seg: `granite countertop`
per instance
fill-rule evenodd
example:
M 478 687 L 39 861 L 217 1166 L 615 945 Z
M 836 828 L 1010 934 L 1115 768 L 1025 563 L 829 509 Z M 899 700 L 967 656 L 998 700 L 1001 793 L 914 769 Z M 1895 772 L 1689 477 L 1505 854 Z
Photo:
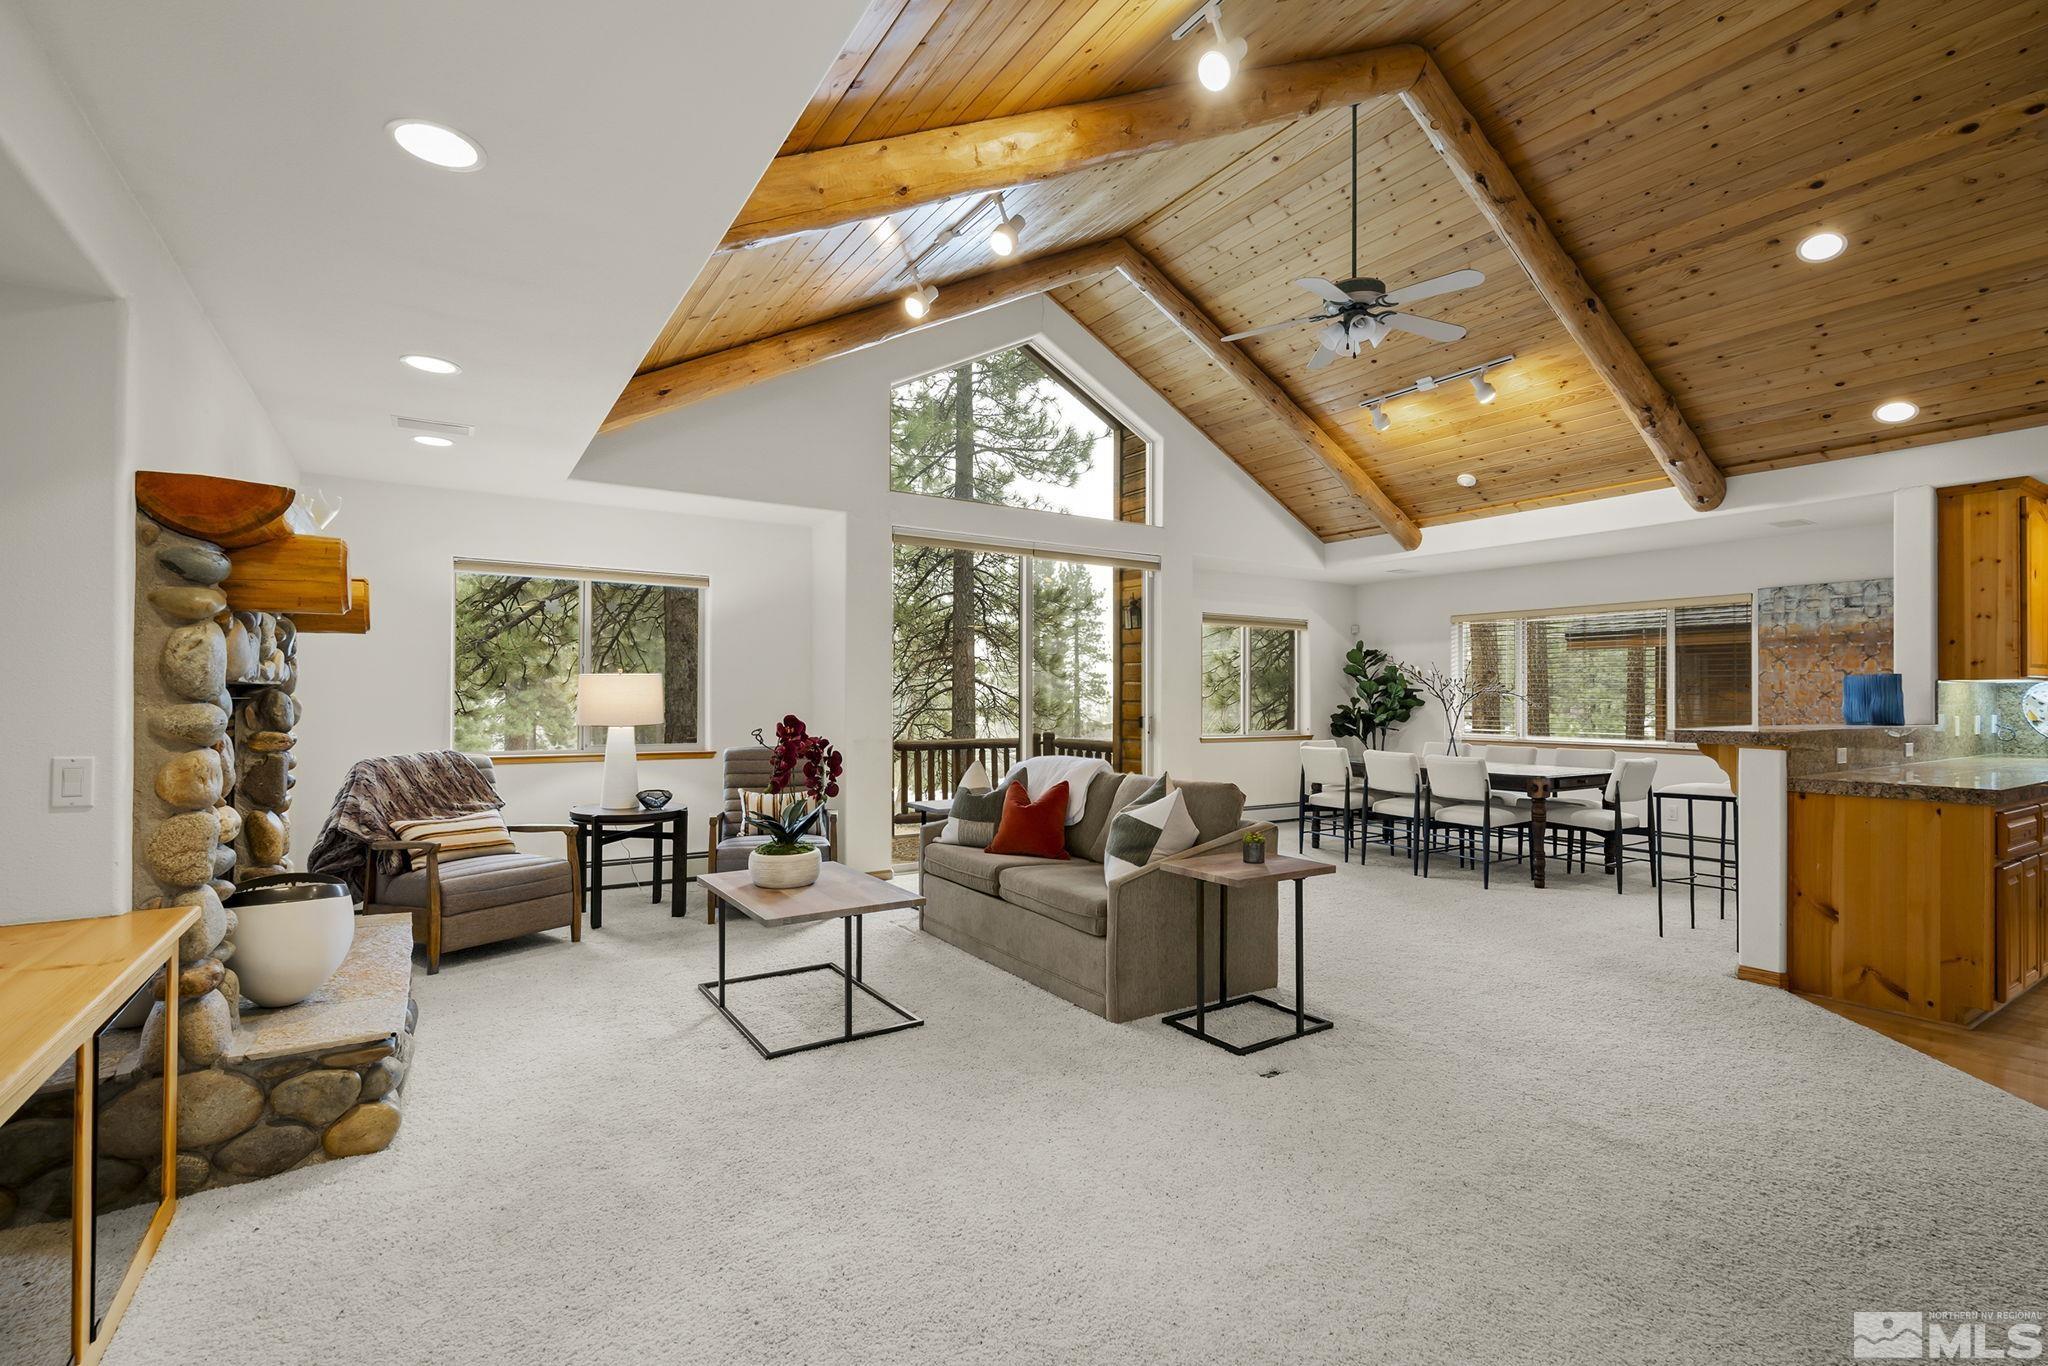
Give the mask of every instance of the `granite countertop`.
M 1803 737 L 1843 734 L 1866 735 L 1931 730 L 1933 726 L 1902 726 L 1892 727 L 1872 725 L 1855 726 L 1842 723 L 1826 724 L 1752 725 L 1676 729 L 1670 735 L 1674 742 L 1685 744 L 1729 744 L 1774 747 L 1797 741 Z
M 2048 759 L 2008 755 L 1984 755 L 1924 760 L 1877 767 L 1848 768 L 1790 779 L 1787 785 L 1791 792 L 1908 799 L 2006 807 L 2048 800 Z

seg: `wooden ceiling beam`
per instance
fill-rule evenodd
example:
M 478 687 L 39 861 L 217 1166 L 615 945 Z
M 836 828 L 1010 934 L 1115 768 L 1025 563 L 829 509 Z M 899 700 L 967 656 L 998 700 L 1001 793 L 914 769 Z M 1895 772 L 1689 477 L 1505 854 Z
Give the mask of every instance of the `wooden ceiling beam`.
M 1432 59 L 1426 56 L 1416 81 L 1400 98 L 1496 235 L 1506 244 L 1673 483 L 1696 511 L 1718 507 L 1726 495 L 1726 478 L 1710 459 L 1672 397 L 1664 390 L 1478 124 Z
M 911 319 L 897 299 L 642 373 L 630 381 L 599 430 L 606 434 L 668 410 L 687 406 L 874 345 L 1028 297 L 1097 278 L 1118 267 L 1125 247 L 1121 239 L 1108 239 L 947 283 L 923 319 Z
M 1225 340 L 1223 330 L 1150 258 L 1126 243 L 1128 257 L 1118 265 L 1132 286 L 1174 323 L 1179 330 L 1286 429 L 1295 442 L 1339 478 L 1370 516 L 1405 549 L 1416 550 L 1422 538 L 1418 523 L 1394 502 L 1375 478 L 1240 347 Z
M 1127 240 L 1118 237 L 946 284 L 924 319 L 911 319 L 895 300 L 645 373 L 630 383 L 600 430 L 609 433 L 664 411 L 689 405 L 1019 299 L 1118 272 L 1242 389 L 1283 425 L 1295 442 L 1345 484 L 1364 512 L 1408 550 L 1418 547 L 1422 535 L 1418 523 L 1397 505 L 1367 470 L 1239 347 L 1224 340 L 1222 329 L 1155 264 Z
M 833 228 L 960 196 L 1011 189 L 1109 162 L 1153 153 L 1397 94 L 1412 86 L 1429 58 L 1419 46 L 1399 45 L 1243 71 L 1221 95 L 1185 83 L 1127 95 L 778 157 L 772 163 L 720 244 L 723 251 L 791 235 Z

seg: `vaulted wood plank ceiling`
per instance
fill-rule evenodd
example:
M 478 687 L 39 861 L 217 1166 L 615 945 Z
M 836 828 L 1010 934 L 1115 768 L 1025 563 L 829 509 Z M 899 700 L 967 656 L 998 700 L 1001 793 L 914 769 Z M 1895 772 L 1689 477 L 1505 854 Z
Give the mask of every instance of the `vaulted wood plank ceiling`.
M 1721 467 L 1732 474 L 2048 422 L 2048 237 L 2037 226 L 2048 191 L 2048 4 L 1982 0 L 1723 4 L 1585 0 L 1225 0 L 1225 20 L 1258 67 L 1404 41 L 1425 44 Z M 1407 114 L 1390 102 L 1361 109 L 1361 269 L 1393 284 L 1472 265 L 1488 282 L 1417 308 L 1471 329 L 1448 346 L 1398 334 L 1375 352 L 1310 373 L 1311 329 L 1248 340 L 1244 348 L 1423 524 L 1664 485 L 1662 474 L 1612 398 Z M 1073 174 L 1005 196 L 1029 224 L 1021 256 L 1126 235 L 1227 329 L 1306 313 L 1294 277 L 1349 273 L 1348 116 L 1341 110 Z M 1192 5 L 1134 0 L 876 0 L 783 147 L 790 154 L 1186 82 L 1195 53 L 1167 36 Z M 903 289 L 905 251 L 920 252 L 971 199 L 715 256 L 648 353 L 643 372 L 874 303 Z M 1056 291 L 1054 297 L 1323 537 L 1376 532 L 1338 482 L 1118 275 Z M 1500 400 L 1481 408 L 1463 385 L 1395 402 L 1391 430 L 1372 431 L 1361 398 L 1510 352 L 1518 361 L 1493 377 Z M 990 267 L 979 240 L 961 240 L 933 257 L 926 274 L 942 283 Z M 1846 233 L 1850 250 L 1823 266 L 1796 260 L 1793 242 L 1819 226 Z M 1870 411 L 1894 396 L 1920 404 L 1918 420 L 1889 428 Z

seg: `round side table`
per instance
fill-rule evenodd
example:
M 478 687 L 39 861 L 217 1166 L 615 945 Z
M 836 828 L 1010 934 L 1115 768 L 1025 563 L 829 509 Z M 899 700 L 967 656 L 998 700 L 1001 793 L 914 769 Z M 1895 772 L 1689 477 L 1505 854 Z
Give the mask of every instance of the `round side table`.
M 672 804 L 656 809 L 611 809 L 590 804 L 570 807 L 570 818 L 576 829 L 583 884 L 578 890 L 591 929 L 602 928 L 602 892 L 640 886 L 641 882 L 605 883 L 605 846 L 627 839 L 649 838 L 654 842 L 652 855 L 615 861 L 629 867 L 645 862 L 653 864 L 652 903 L 662 902 L 664 885 L 663 850 L 666 842 L 670 860 L 670 879 L 677 890 L 670 915 L 684 915 L 681 889 L 687 881 L 688 837 L 688 807 Z

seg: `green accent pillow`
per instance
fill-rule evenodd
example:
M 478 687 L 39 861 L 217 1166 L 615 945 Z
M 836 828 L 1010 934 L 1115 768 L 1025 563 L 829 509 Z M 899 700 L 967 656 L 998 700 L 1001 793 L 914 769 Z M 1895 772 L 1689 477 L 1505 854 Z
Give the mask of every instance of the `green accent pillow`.
M 1004 804 L 1005 788 L 999 787 L 990 791 L 971 790 L 963 786 L 955 795 L 950 815 L 936 842 L 985 849 L 992 842 Z

